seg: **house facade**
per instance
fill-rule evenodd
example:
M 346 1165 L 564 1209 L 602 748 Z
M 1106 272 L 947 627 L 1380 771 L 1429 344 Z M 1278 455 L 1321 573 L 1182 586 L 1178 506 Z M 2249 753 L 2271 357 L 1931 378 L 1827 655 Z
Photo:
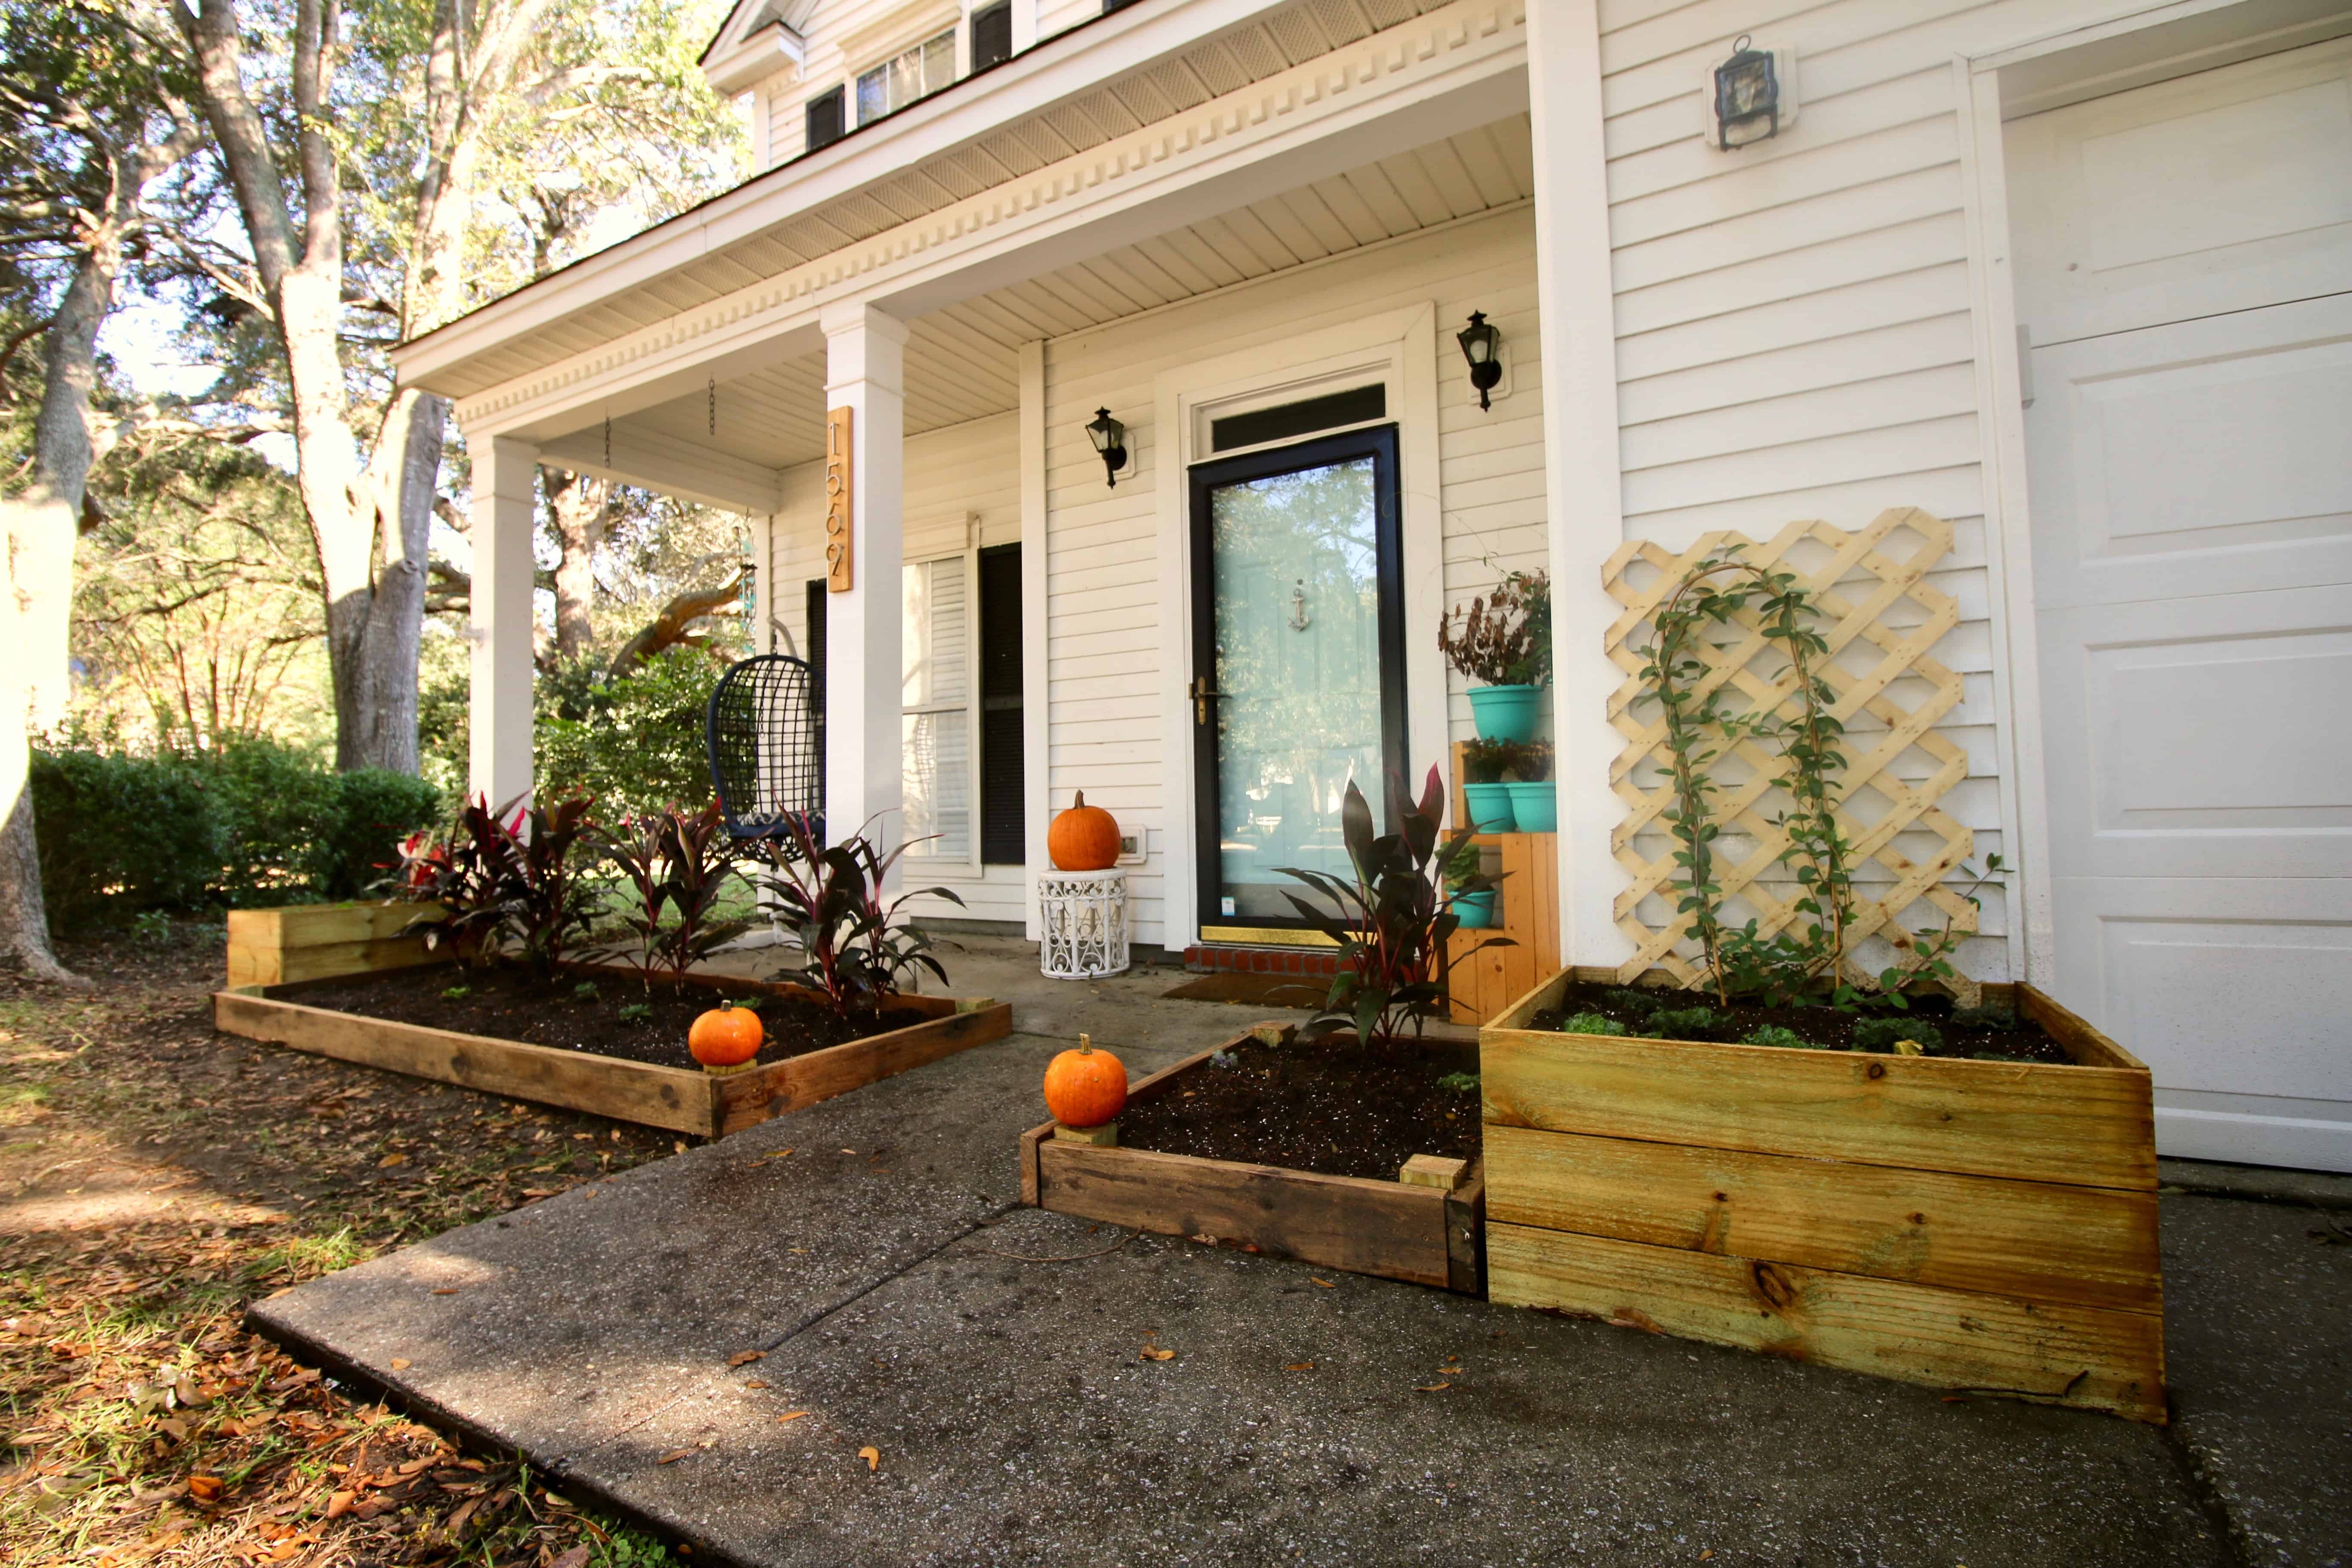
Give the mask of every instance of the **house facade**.
M 2336 0 L 1840 0 L 1803 7 L 1761 0 L 742 0 L 704 58 L 714 84 L 747 100 L 762 169 L 740 188 L 401 348 L 403 379 L 453 398 L 475 467 L 475 783 L 498 799 L 529 787 L 532 514 L 540 464 L 593 473 L 744 512 L 760 540 L 761 645 L 823 664 L 828 827 L 919 838 L 912 876 L 959 889 L 965 917 L 1034 931 L 1046 821 L 1079 790 L 1122 824 L 1135 938 L 1177 952 L 1291 942 L 1274 866 L 1326 863 L 1339 788 L 1444 762 L 1472 717 L 1433 637 L 1440 615 L 1518 569 L 1552 576 L 1560 953 L 1579 964 L 1626 961 L 1628 875 L 1607 573 L 1630 541 L 1680 553 L 1715 530 L 1766 541 L 1804 518 L 1851 531 L 1909 507 L 1951 525 L 1926 584 L 1951 605 L 1927 642 L 1957 692 L 1932 727 L 1952 765 L 1937 806 L 1978 856 L 2004 856 L 1959 962 L 1978 980 L 2032 980 L 2115 1036 L 2155 1068 L 2160 1148 L 2190 1156 L 2352 1170 L 2352 14 Z M 1721 123 L 1717 71 L 1743 49 L 1772 61 L 1776 121 Z M 1475 311 L 1498 330 L 1503 376 L 1482 399 L 1455 337 Z

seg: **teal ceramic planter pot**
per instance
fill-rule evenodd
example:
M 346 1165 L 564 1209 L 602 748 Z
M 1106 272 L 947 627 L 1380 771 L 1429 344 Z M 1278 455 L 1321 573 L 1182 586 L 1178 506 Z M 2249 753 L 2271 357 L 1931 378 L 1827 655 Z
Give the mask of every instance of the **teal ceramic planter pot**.
M 1557 831 L 1556 781 L 1546 780 L 1535 782 L 1513 782 L 1506 784 L 1517 832 L 1548 833 Z
M 1489 929 L 1495 925 L 1496 889 L 1489 889 L 1482 892 L 1455 895 L 1453 900 L 1453 908 L 1461 929 L 1472 930 Z
M 1465 783 L 1463 786 L 1466 807 L 1474 831 L 1486 834 L 1507 833 L 1516 830 L 1509 784 L 1501 783 Z
M 1531 685 L 1500 685 L 1471 688 L 1467 692 L 1479 738 L 1489 741 L 1526 742 L 1534 739 L 1538 723 L 1542 688 Z

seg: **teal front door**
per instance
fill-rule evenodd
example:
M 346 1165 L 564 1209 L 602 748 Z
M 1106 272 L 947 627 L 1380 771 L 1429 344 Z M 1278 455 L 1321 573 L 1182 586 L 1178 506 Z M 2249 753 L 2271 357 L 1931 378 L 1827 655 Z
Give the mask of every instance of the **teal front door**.
M 1295 867 L 1345 876 L 1349 868 L 1339 826 L 1340 803 L 1352 782 L 1381 814 L 1406 757 L 1396 428 L 1387 425 L 1197 465 L 1191 470 L 1194 666 L 1188 689 L 1193 723 L 1201 924 L 1204 940 L 1236 939 L 1242 931 L 1304 928 L 1286 892 L 1309 890 L 1281 869 Z

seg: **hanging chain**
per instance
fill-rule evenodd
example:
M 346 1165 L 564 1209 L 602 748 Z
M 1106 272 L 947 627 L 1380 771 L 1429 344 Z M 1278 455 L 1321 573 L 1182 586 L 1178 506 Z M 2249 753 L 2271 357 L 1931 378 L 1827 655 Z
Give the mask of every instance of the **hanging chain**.
M 612 425 L 609 414 L 604 418 L 603 432 L 603 466 L 609 471 L 612 461 Z
M 716 400 L 715 375 L 709 379 L 708 395 L 709 402 L 709 434 L 715 439 L 716 434 Z

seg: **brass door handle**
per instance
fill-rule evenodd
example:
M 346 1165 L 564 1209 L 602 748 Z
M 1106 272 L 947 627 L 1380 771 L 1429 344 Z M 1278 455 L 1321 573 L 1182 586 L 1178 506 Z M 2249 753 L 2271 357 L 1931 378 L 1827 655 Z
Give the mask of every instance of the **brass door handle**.
M 1192 683 L 1191 694 L 1195 706 L 1197 724 L 1204 726 L 1209 722 L 1209 702 L 1220 699 L 1223 695 L 1212 684 L 1208 676 L 1197 676 Z

